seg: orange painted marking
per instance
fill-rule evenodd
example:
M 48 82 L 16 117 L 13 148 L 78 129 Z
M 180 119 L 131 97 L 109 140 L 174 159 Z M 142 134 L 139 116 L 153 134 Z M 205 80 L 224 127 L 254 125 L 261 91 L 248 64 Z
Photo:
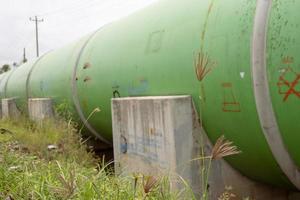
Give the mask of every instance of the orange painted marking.
M 224 95 L 223 106 L 222 108 L 223 112 L 241 112 L 241 110 L 240 103 L 237 101 L 235 96 L 233 92 L 233 87 L 232 83 L 223 83 L 222 86 L 224 90 Z
M 291 95 L 295 95 L 296 97 L 300 98 L 300 91 L 297 91 L 296 87 L 299 83 L 300 79 L 300 74 L 296 73 L 289 65 L 288 67 L 283 70 L 285 70 L 283 74 L 279 77 L 279 81 L 278 81 L 277 85 L 279 89 L 279 94 L 283 94 L 284 96 L 283 101 L 286 102 Z M 292 81 L 290 80 L 288 80 L 287 76 L 291 76 L 293 77 Z M 287 90 L 284 89 L 288 88 L 287 89 Z

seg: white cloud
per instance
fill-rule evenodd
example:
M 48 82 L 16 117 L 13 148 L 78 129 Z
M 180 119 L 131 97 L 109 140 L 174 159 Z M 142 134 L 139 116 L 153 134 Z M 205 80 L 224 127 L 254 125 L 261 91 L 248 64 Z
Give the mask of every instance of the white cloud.
M 29 21 L 29 17 L 37 15 L 45 21 L 39 24 L 40 55 L 50 50 L 66 44 L 100 27 L 105 24 L 120 18 L 150 4 L 157 0 L 8 0 L 0 0 L 0 60 L 0 64 L 9 63 L 22 60 L 23 48 L 25 47 L 27 52 L 27 56 L 30 60 L 36 56 L 35 41 L 35 29 L 34 22 Z

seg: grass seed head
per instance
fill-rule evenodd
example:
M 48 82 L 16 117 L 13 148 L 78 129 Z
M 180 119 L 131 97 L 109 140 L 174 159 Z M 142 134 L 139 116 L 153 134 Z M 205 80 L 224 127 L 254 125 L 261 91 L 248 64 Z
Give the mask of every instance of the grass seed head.
M 239 154 L 242 152 L 234 145 L 232 144 L 234 143 L 225 139 L 224 135 L 222 135 L 217 141 L 214 146 L 212 150 L 212 159 L 220 159 L 229 156 Z

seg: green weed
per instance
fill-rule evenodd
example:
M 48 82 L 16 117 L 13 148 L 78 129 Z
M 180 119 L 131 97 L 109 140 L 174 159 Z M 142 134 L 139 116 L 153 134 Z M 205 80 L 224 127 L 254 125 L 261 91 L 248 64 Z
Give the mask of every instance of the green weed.
M 162 199 L 171 200 L 180 198 L 185 195 L 184 189 L 178 192 L 171 191 L 169 177 L 160 177 L 146 176 L 141 174 L 136 177 L 132 176 L 115 176 L 110 166 L 110 162 L 106 164 L 95 157 L 94 153 L 87 150 L 87 147 L 78 134 L 71 121 L 55 120 L 46 121 L 41 124 L 37 124 L 22 118 L 17 121 L 5 120 L 0 121 L 0 199 L 41 199 L 45 200 L 56 199 L 60 200 L 75 199 L 131 200 L 151 200 Z M 191 199 L 187 197 L 182 199 Z

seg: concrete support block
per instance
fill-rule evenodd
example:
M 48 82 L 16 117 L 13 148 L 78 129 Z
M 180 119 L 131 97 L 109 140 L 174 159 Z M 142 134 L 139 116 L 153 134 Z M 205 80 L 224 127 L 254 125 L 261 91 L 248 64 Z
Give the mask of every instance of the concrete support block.
M 202 167 L 200 162 L 190 162 L 201 155 L 201 150 L 205 151 L 205 155 L 210 155 L 212 146 L 204 131 L 201 127 L 199 121 L 200 121 L 190 96 L 169 96 L 167 97 L 150 97 L 120 98 L 112 99 L 113 140 L 114 145 L 115 169 L 117 173 L 128 174 L 135 172 L 156 176 L 160 174 L 177 174 L 186 179 L 198 197 L 201 195 L 201 176 L 200 172 Z M 298 199 L 299 195 L 282 189 L 277 188 L 254 181 L 244 176 L 234 169 L 225 161 L 221 159 L 213 161 L 209 181 L 209 199 L 219 199 L 219 197 L 227 192 L 227 195 L 233 194 L 235 199 L 241 199 L 246 198 L 258 200 L 294 200 Z
M 17 98 L 4 98 L 6 99 L 2 99 L 2 118 L 16 118 L 20 117 L 21 114 L 19 109 L 17 108 L 16 101 Z
M 173 97 L 152 97 L 130 98 L 118 98 L 112 100 L 113 133 L 115 168 L 117 173 L 124 173 L 139 172 L 149 175 L 157 175 L 164 174 L 179 175 L 187 181 L 197 194 L 200 192 L 200 168 L 196 166 L 197 162 L 190 161 L 200 155 L 200 147 L 193 135 L 194 129 L 192 118 L 193 114 L 191 96 L 175 96 Z M 177 188 L 177 183 L 174 188 Z
M 37 121 L 41 121 L 47 119 L 53 118 L 54 114 L 53 105 L 51 98 L 30 98 L 32 99 L 28 99 L 28 110 L 29 118 L 32 120 Z

